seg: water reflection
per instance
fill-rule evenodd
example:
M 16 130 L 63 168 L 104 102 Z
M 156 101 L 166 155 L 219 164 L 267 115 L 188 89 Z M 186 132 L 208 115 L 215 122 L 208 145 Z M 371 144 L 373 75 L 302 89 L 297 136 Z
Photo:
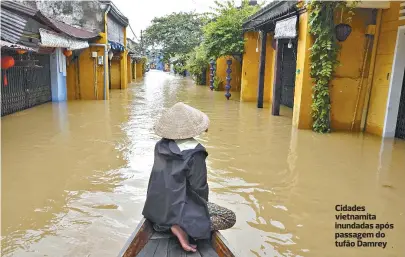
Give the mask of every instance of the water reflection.
M 153 133 L 153 124 L 161 111 L 179 101 L 187 102 L 207 113 L 211 120 L 210 132 L 198 138 L 209 150 L 208 164 L 211 200 L 237 212 L 237 225 L 223 234 L 242 256 L 403 256 L 405 252 L 400 246 L 404 239 L 405 221 L 405 186 L 405 142 L 396 140 L 386 140 L 366 135 L 336 133 L 329 135 L 318 135 L 308 131 L 298 131 L 291 128 L 292 110 L 284 108 L 280 117 L 272 117 L 269 109 L 257 109 L 254 103 L 240 103 L 236 93 L 231 101 L 226 101 L 223 92 L 211 92 L 206 87 L 194 86 L 192 81 L 160 72 L 150 71 L 146 78 L 132 84 L 127 91 L 112 90 L 110 101 L 79 101 L 45 105 L 2 118 L 2 256 L 107 256 L 116 255 L 140 219 L 150 170 L 153 163 L 153 149 L 157 138 Z M 379 221 L 394 223 L 395 229 L 386 233 L 390 247 L 386 249 L 337 249 L 334 245 L 335 204 L 365 204 L 369 212 L 376 214 Z

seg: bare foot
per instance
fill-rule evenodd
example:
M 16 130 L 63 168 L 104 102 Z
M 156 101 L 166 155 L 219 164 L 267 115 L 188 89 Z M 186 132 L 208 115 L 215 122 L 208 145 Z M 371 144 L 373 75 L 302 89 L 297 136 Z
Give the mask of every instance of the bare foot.
M 188 252 L 196 252 L 196 245 L 190 245 L 188 241 L 188 237 L 184 230 L 183 230 L 177 225 L 173 225 L 171 228 L 172 233 L 177 237 L 183 249 Z

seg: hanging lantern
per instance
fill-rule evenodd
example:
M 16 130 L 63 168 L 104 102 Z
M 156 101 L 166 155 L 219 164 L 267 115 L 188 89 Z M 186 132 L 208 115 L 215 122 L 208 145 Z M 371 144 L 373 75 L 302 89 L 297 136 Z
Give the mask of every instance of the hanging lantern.
M 71 50 L 67 50 L 67 49 L 63 51 L 63 53 L 66 57 L 70 57 L 72 55 L 72 51 Z
M 339 42 L 342 42 L 346 40 L 351 33 L 352 29 L 350 25 L 342 23 L 341 23 L 337 25 L 336 25 L 335 29 L 336 37 Z
M 7 75 L 6 74 L 7 70 L 15 65 L 15 61 L 13 57 L 10 56 L 6 56 L 1 58 L 1 69 L 4 70 L 4 79 L 3 83 L 5 87 L 6 86 L 8 85 Z
M 17 52 L 17 54 L 21 55 L 26 53 L 27 51 L 28 50 L 19 49 L 15 51 Z

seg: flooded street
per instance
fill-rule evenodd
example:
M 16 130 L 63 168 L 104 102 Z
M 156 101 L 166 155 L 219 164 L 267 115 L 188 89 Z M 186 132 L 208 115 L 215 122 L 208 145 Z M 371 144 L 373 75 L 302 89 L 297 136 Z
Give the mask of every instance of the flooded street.
M 2 174 L 1 208 L 2 256 L 116 256 L 140 220 L 150 171 L 153 163 L 153 149 L 158 138 L 153 133 L 152 127 L 160 112 L 180 100 L 207 113 L 211 120 L 209 133 L 202 135 L 200 141 L 207 147 L 210 194 L 210 200 L 236 212 L 237 222 L 234 228 L 222 233 L 242 257 L 257 256 L 354 256 L 358 257 L 405 256 L 405 141 L 387 140 L 368 135 L 337 133 L 325 135 L 291 129 L 292 110 L 282 108 L 280 117 L 271 116 L 269 108 L 257 109 L 255 103 L 241 103 L 235 92 L 230 101 L 225 101 L 224 92 L 212 92 L 206 87 L 195 86 L 191 80 L 156 71 L 150 71 L 144 80 L 131 85 L 127 91 L 111 91 L 111 101 L 80 101 L 47 104 L 1 118 Z M 377 215 L 376 223 L 394 223 L 394 229 L 386 231 L 387 248 L 335 248 L 335 208 L 337 204 L 364 205 L 367 212 Z

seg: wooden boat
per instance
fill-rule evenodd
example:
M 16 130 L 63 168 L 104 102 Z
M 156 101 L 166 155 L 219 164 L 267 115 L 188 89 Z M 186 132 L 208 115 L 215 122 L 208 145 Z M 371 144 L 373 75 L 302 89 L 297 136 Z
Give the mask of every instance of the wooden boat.
M 227 242 L 221 234 L 220 232 L 213 232 L 211 240 L 197 240 L 197 252 L 193 253 L 185 252 L 181 247 L 176 237 L 170 233 L 162 233 L 154 231 L 151 222 L 143 218 L 136 229 L 132 234 L 119 254 L 118 257 L 236 257 L 236 255 L 230 248 Z

